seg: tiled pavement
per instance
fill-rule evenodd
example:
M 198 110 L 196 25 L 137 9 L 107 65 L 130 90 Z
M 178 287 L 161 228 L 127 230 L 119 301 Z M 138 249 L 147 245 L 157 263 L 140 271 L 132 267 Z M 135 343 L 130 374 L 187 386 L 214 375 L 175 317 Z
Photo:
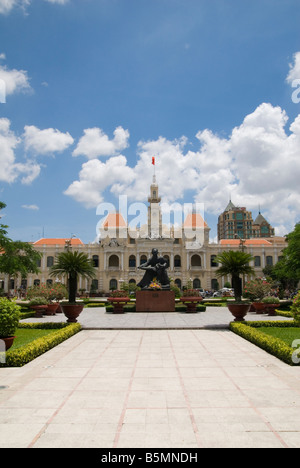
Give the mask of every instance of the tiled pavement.
M 88 328 L 22 368 L 0 370 L 0 448 L 21 447 L 45 448 L 49 447 L 144 448 L 187 448 L 264 447 L 277 448 L 300 447 L 300 368 L 292 368 L 229 331 L 226 327 L 231 319 L 226 310 L 214 309 L 202 314 L 172 317 L 153 317 L 149 328 L 150 318 L 137 317 L 138 329 L 134 329 L 130 316 L 108 316 L 98 309 L 87 312 L 79 319 Z M 91 330 L 91 315 L 96 316 L 98 311 L 98 321 L 103 316 L 102 324 L 96 323 L 98 329 Z M 214 324 L 222 317 L 225 328 L 211 329 Z M 251 316 L 250 319 L 265 317 Z

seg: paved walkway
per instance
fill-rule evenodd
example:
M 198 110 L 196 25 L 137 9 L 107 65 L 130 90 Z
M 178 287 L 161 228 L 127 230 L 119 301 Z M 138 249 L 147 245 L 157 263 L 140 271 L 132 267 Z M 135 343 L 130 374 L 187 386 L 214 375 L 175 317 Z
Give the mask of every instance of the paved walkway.
M 110 316 L 100 323 L 101 329 L 86 329 L 21 369 L 0 369 L 0 448 L 18 447 L 51 448 L 57 447 L 100 448 L 189 448 L 262 447 L 275 448 L 300 447 L 300 368 L 292 368 L 226 329 L 192 329 L 191 323 L 211 325 L 212 317 L 222 313 L 215 309 L 190 318 L 179 315 L 171 328 L 171 315 L 165 329 L 129 329 L 130 317 L 122 317 L 127 323 L 120 330 L 121 316 Z M 190 327 L 178 330 L 179 319 L 190 321 Z M 80 319 L 89 328 L 91 324 L 85 312 Z M 227 312 L 225 307 L 222 311 L 223 322 L 227 326 Z M 115 329 L 107 329 L 113 328 L 110 320 L 115 320 Z M 92 314 L 97 314 L 97 310 L 91 310 Z
M 118 315 L 106 312 L 105 308 L 85 308 L 80 316 L 79 320 L 84 329 L 198 329 L 196 328 L 205 329 L 209 328 L 218 329 L 226 329 L 233 318 L 227 307 L 207 307 L 206 312 L 201 312 L 196 314 L 178 313 L 129 313 Z M 249 313 L 246 319 L 250 321 L 261 320 L 288 320 L 283 317 L 269 317 L 265 315 L 257 315 L 254 313 Z M 51 322 L 55 321 L 62 322 L 67 320 L 63 314 L 58 314 L 53 317 L 45 317 L 41 320 Z M 31 318 L 23 321 L 28 322 L 38 322 L 42 319 L 33 319 Z

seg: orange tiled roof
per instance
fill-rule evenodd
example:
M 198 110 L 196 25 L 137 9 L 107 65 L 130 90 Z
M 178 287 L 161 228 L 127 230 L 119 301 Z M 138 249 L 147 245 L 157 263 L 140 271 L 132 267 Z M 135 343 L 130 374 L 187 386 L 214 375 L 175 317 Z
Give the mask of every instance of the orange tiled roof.
M 256 238 L 254 239 L 247 239 L 244 244 L 245 245 L 273 245 L 267 239 L 261 238 Z M 220 245 L 226 245 L 239 246 L 240 244 L 240 240 L 238 239 L 223 239 L 220 241 Z
M 206 223 L 201 215 L 202 214 L 196 213 L 190 214 L 188 214 L 184 222 L 184 227 L 187 228 L 194 228 L 192 229 L 199 228 L 208 227 L 207 223 Z
M 112 213 L 108 215 L 106 219 L 103 223 L 102 227 L 105 228 L 116 228 L 127 227 L 126 223 L 122 215 L 118 213 Z
M 42 245 L 64 245 L 67 243 L 65 242 L 71 240 L 68 238 L 58 238 L 60 239 L 54 238 L 43 238 L 33 243 L 35 244 L 32 244 L 37 246 Z M 82 241 L 81 240 L 76 238 L 72 238 L 71 241 L 71 245 L 84 245 Z

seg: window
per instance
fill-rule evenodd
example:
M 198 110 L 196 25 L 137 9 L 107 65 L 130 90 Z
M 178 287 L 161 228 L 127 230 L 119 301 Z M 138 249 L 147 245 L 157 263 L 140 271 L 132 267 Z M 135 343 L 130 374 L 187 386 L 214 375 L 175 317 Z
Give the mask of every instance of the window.
M 201 257 L 198 255 L 193 255 L 191 259 L 191 266 L 194 267 L 201 267 Z
M 212 290 L 213 290 L 217 291 L 219 288 L 219 284 L 217 279 L 212 279 L 211 284 Z
M 133 255 L 132 254 L 129 258 L 129 268 L 136 268 L 136 257 Z
M 116 255 L 112 255 L 111 257 L 110 255 L 109 262 L 109 267 L 114 268 L 119 268 L 119 257 Z
M 53 266 L 54 264 L 54 257 L 50 256 L 48 257 L 47 258 L 47 266 L 48 268 Z
M 178 255 L 176 255 L 174 259 L 174 267 L 177 268 L 181 268 L 181 257 Z
M 98 280 L 97 279 L 93 279 L 91 285 L 91 290 L 93 291 L 97 291 L 99 286 Z
M 271 256 L 267 256 L 266 258 L 266 262 L 267 266 L 273 266 L 273 257 Z
M 140 259 L 140 265 L 141 265 L 147 262 L 147 257 L 144 255 L 142 255 Z
M 196 289 L 200 289 L 201 287 L 201 283 L 200 279 L 196 278 L 195 280 L 194 278 L 193 284 L 193 288 Z
M 34 286 L 40 286 L 40 280 L 39 279 L 35 279 L 34 282 Z
M 92 258 L 93 266 L 96 268 L 100 267 L 99 266 L 99 257 L 98 255 L 94 255 Z
M 52 286 L 53 284 L 53 280 L 51 279 L 47 279 L 46 284 L 47 282 L 47 286 Z
M 211 258 L 211 267 L 218 267 L 218 264 L 215 260 L 217 256 L 216 255 L 212 255 Z
M 259 256 L 255 256 L 255 260 L 254 261 L 255 267 L 261 267 L 261 257 Z
M 180 289 L 182 289 L 182 283 L 181 279 L 176 279 L 175 282 L 176 286 Z
M 116 279 L 112 279 L 111 281 L 110 279 L 110 290 L 117 290 L 118 286 L 118 283 Z

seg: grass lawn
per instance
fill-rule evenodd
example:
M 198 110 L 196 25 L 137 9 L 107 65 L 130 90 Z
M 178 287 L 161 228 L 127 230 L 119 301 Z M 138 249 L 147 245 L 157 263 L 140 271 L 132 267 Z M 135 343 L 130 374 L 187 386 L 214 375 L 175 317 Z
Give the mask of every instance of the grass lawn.
M 300 339 L 300 328 L 296 328 L 274 327 L 262 327 L 258 330 L 264 333 L 280 339 L 285 342 L 288 346 L 292 346 L 293 341 L 296 340 Z
M 13 345 L 11 349 L 14 350 L 26 345 L 38 338 L 40 338 L 50 334 L 56 330 L 48 329 L 17 329 L 16 334 L 15 333 L 16 338 Z

